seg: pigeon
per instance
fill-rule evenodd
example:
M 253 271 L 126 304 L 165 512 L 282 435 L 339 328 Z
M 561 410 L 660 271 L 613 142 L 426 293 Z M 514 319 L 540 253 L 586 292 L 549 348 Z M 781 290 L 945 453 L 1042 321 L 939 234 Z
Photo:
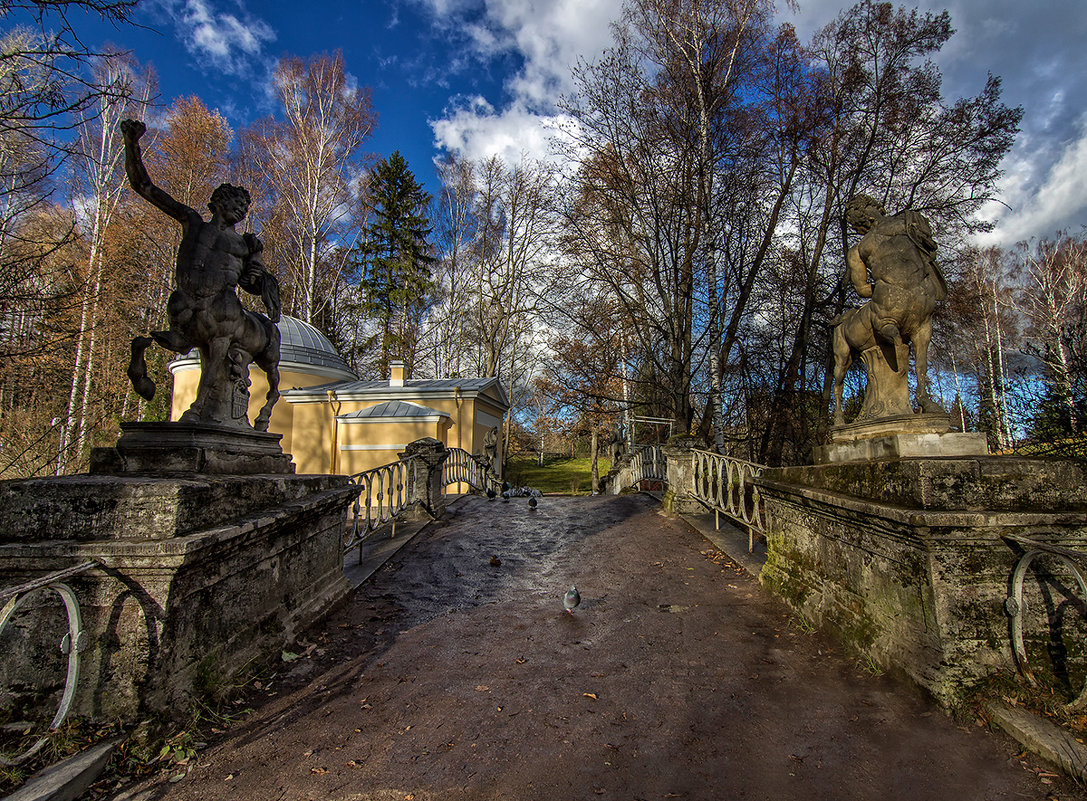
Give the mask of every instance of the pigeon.
M 537 500 L 534 496 L 530 496 L 528 503 L 530 510 L 535 510 L 538 504 Z
M 493 501 L 497 494 L 494 488 L 488 488 L 486 492 L 487 497 L 489 501 Z
M 492 555 L 490 559 L 490 565 L 494 567 L 501 566 L 502 562 L 496 555 Z
M 581 601 L 581 598 L 576 586 L 572 586 L 565 594 L 563 600 L 563 604 L 566 611 L 572 615 L 574 609 L 578 607 Z
M 508 503 L 510 498 L 510 495 L 508 491 L 503 491 L 501 495 L 503 503 Z

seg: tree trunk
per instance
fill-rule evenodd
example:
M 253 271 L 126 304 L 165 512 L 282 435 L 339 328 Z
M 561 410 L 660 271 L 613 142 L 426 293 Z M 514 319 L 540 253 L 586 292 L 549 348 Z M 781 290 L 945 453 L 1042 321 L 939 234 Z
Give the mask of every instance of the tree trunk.
M 591 468 L 592 490 L 592 495 L 598 495 L 600 487 L 599 482 L 598 457 L 598 432 L 594 429 L 591 436 Z

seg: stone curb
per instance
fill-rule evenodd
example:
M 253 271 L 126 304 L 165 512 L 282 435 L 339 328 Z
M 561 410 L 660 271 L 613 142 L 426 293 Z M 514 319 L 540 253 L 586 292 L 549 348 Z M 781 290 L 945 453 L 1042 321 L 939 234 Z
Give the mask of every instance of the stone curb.
M 3 801 L 74 801 L 97 779 L 104 769 L 116 745 L 114 741 L 99 744 L 46 768 L 26 781 L 20 788 L 6 797 Z
M 1087 784 L 1087 747 L 1075 740 L 1070 733 L 1052 723 L 1025 710 L 995 703 L 988 706 L 988 711 L 996 724 L 1028 750 L 1059 767 L 1079 782 Z

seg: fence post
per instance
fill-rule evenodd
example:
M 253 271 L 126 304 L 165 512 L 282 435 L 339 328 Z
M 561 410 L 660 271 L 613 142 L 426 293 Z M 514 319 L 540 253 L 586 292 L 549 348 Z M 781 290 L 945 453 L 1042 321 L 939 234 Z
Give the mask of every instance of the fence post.
M 664 509 L 673 514 L 696 514 L 705 510 L 694 496 L 694 475 L 693 450 L 704 449 L 707 445 L 697 437 L 689 435 L 678 435 L 670 438 L 661 449 L 667 464 L 667 487 L 663 500 Z
M 437 438 L 425 437 L 408 444 L 404 452 L 399 454 L 400 458 L 416 457 L 414 467 L 409 478 L 408 497 L 410 504 L 404 511 L 404 519 L 409 520 L 439 519 L 444 512 L 444 497 L 442 493 L 442 467 L 448 455 L 446 447 Z

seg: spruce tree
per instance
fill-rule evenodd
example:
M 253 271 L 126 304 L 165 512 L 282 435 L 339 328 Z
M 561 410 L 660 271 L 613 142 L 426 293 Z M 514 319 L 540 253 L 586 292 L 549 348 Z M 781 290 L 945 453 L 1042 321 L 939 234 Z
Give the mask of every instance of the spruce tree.
M 417 181 L 400 153 L 396 151 L 378 163 L 371 172 L 370 187 L 374 204 L 371 223 L 365 228 L 356 251 L 356 262 L 361 274 L 360 286 L 365 312 L 380 322 L 380 372 L 384 374 L 393 355 L 403 359 L 409 372 L 412 366 L 420 319 L 427 307 L 433 290 L 429 266 L 435 261 L 427 239 L 431 231 L 427 214 L 430 196 Z

